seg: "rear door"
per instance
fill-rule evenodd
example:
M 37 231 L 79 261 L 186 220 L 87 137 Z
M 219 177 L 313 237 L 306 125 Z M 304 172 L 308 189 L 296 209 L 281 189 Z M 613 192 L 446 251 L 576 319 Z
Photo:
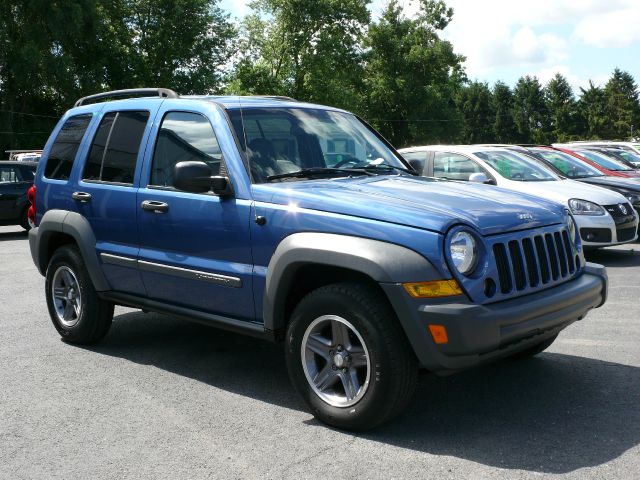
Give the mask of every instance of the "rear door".
M 250 224 L 251 201 L 240 196 L 238 175 L 226 171 L 225 154 L 233 154 L 229 148 L 236 148 L 222 112 L 212 104 L 176 102 L 166 101 L 157 116 L 152 136 L 155 140 L 147 155 L 142 182 L 137 198 L 140 239 L 139 267 L 149 298 L 213 314 L 251 321 L 255 319 L 252 285 L 252 260 L 249 228 Z M 203 161 L 211 167 L 212 175 L 228 175 L 237 194 L 232 198 L 221 198 L 212 193 L 191 193 L 175 190 L 172 183 L 174 165 L 182 161 Z M 227 153 L 220 147 L 226 143 Z
M 138 210 L 136 202 L 136 195 L 139 185 L 141 164 L 153 117 L 159 106 L 159 102 L 128 100 L 124 102 L 114 102 L 105 106 L 96 129 L 92 133 L 92 138 L 76 188 L 72 195 L 77 212 L 83 215 L 90 223 L 96 238 L 96 250 L 103 264 L 103 270 L 113 290 L 140 295 L 146 295 L 136 263 L 139 246 L 139 240 L 137 224 Z
M 14 165 L 0 165 L 0 221 L 6 221 L 16 219 L 20 213 L 18 210 L 18 200 L 24 193 L 26 188 L 22 176 L 20 169 Z

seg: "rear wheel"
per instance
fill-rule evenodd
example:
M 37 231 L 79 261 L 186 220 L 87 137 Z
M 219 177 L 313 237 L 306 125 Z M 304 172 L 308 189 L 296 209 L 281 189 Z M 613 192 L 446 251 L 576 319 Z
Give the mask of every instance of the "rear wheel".
M 417 381 L 417 360 L 392 310 L 380 292 L 363 285 L 344 283 L 329 285 L 315 290 L 302 299 L 295 309 L 287 331 L 287 364 L 292 383 L 318 419 L 330 425 L 350 430 L 365 430 L 384 423 L 399 414 L 411 399 Z
M 28 207 L 29 206 L 25 207 L 21 213 L 20 218 L 20 226 L 27 231 L 31 230 L 31 226 L 28 219 Z
M 52 257 L 47 269 L 45 286 L 47 303 L 51 319 L 56 329 L 64 340 L 73 343 L 88 344 L 95 343 L 105 336 L 111 326 L 114 309 L 114 305 L 99 298 L 94 288 L 79 251 L 76 246 L 65 246 L 58 249 Z

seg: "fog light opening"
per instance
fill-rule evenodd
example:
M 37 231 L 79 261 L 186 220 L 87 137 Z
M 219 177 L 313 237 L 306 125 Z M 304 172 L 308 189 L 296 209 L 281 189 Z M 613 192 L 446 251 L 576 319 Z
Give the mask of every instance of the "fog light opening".
M 494 280 L 490 278 L 485 279 L 484 291 L 486 298 L 490 298 L 494 296 L 496 292 L 496 284 Z

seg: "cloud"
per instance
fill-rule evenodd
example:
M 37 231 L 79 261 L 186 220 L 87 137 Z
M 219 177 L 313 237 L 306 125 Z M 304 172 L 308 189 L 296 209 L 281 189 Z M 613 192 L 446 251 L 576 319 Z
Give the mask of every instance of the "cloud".
M 640 17 L 640 2 L 636 1 L 627 7 L 617 10 L 607 12 L 600 15 L 591 15 L 579 21 L 574 30 L 573 37 L 587 45 L 603 48 L 616 48 L 629 46 L 635 42 L 640 41 L 640 28 L 637 22 Z

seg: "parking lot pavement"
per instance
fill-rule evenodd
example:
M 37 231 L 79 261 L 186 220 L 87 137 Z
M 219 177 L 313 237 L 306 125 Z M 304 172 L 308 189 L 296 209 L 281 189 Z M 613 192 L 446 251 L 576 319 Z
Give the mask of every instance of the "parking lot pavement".
M 535 478 L 553 474 L 576 479 L 632 479 L 640 476 L 640 251 L 640 245 L 611 248 L 591 255 L 589 259 L 607 265 L 611 283 L 608 303 L 565 331 L 546 353 L 527 361 L 503 363 L 444 378 L 423 374 L 410 409 L 394 422 L 370 433 L 355 435 L 327 428 L 312 419 L 288 382 L 281 346 L 155 314 L 118 308 L 111 332 L 97 347 L 83 348 L 62 343 L 49 321 L 44 298 L 43 281 L 30 260 L 26 235 L 17 228 L 0 226 L 0 478 L 114 478 L 275 478 L 456 478 Z

